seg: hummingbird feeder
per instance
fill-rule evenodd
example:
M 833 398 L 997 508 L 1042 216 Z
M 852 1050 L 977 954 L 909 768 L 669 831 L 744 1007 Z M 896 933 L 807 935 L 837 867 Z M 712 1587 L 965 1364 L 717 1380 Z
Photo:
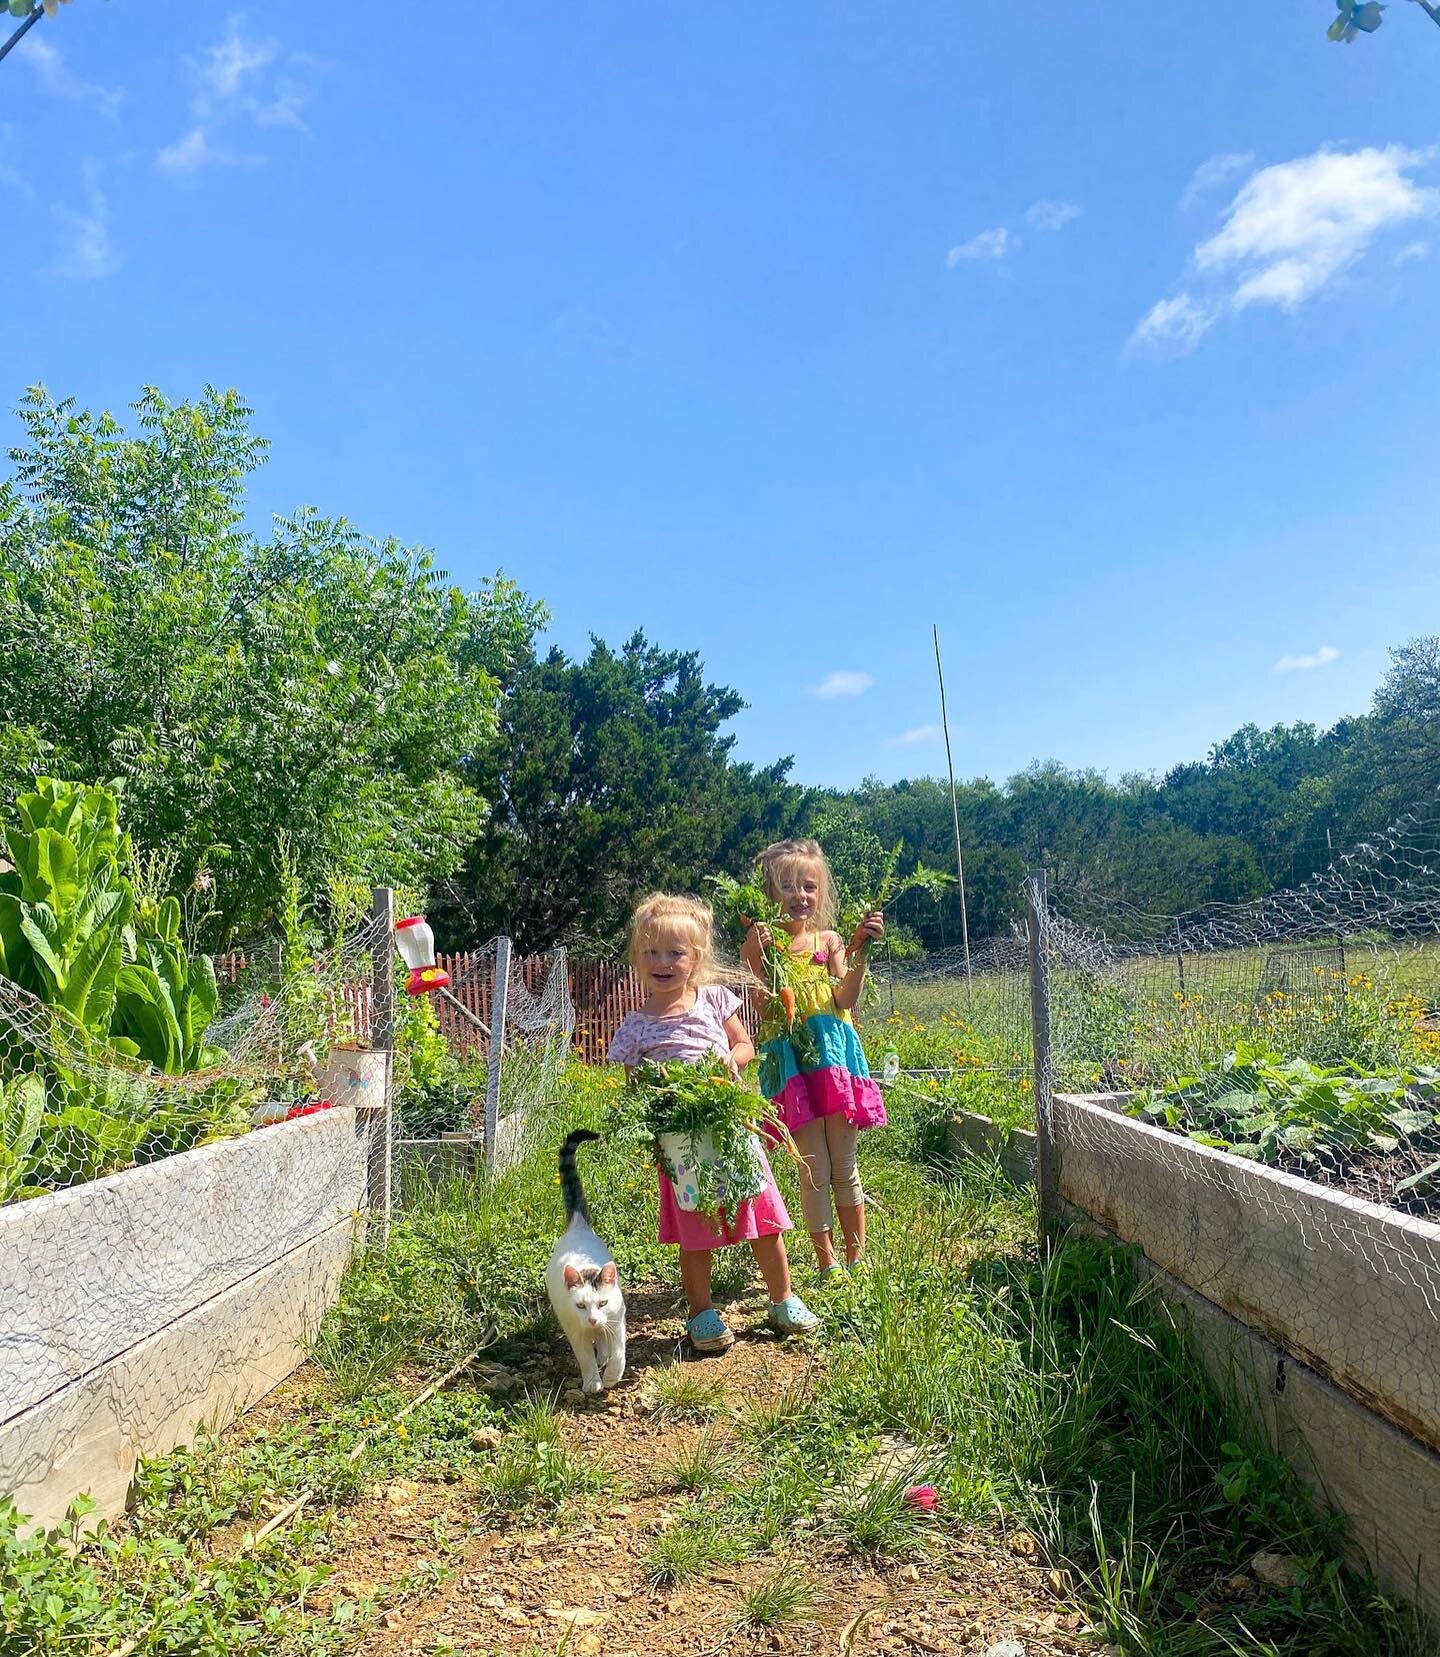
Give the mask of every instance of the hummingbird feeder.
M 450 984 L 449 974 L 436 964 L 433 932 L 423 916 L 412 916 L 395 922 L 395 940 L 398 951 L 410 970 L 406 985 L 407 992 L 413 996 L 439 991 Z

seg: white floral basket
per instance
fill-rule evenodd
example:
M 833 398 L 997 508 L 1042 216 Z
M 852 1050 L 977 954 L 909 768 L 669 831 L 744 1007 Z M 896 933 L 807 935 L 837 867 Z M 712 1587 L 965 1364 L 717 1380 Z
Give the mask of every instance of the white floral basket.
M 727 1209 L 764 1191 L 767 1182 L 764 1153 L 758 1138 L 752 1131 L 746 1137 L 747 1155 L 743 1163 L 719 1161 L 710 1134 L 662 1133 L 658 1138 L 662 1166 L 674 1192 L 678 1207 L 683 1211 L 694 1212 L 700 1208 L 697 1171 L 705 1166 L 716 1169 L 720 1205 Z

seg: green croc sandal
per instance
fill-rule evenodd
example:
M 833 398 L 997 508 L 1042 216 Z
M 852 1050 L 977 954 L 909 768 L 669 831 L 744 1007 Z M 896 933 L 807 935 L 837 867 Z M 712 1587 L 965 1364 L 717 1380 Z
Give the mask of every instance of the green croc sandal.
M 784 1301 L 770 1305 L 767 1315 L 767 1323 L 780 1334 L 787 1335 L 810 1333 L 819 1328 L 820 1319 L 806 1307 L 800 1298 L 793 1294 Z
M 719 1353 L 727 1350 L 734 1344 L 735 1336 L 712 1306 L 686 1320 L 686 1331 L 694 1351 L 704 1353 Z
M 837 1262 L 816 1273 L 815 1284 L 817 1291 L 828 1292 L 843 1287 L 848 1279 L 848 1273 L 845 1266 Z

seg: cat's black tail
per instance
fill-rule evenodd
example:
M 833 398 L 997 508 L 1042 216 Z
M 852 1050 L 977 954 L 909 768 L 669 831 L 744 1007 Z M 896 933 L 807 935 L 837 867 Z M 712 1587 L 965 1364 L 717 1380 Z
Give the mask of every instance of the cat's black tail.
M 589 1225 L 590 1221 L 588 1206 L 576 1164 L 576 1150 L 580 1144 L 598 1140 L 601 1136 L 589 1129 L 578 1129 L 571 1132 L 562 1144 L 559 1154 L 559 1172 L 567 1223 L 577 1215 Z

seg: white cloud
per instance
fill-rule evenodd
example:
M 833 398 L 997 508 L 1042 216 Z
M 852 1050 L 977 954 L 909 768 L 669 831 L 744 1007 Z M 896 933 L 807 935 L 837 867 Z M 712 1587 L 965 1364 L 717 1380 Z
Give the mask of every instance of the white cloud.
M 155 158 L 156 169 L 172 176 L 182 176 L 195 173 L 208 166 L 222 165 L 231 166 L 256 164 L 258 159 L 217 149 L 212 145 L 205 127 L 197 124 L 173 144 L 160 149 Z
M 1339 650 L 1331 645 L 1322 645 L 1313 653 L 1306 655 L 1283 655 L 1274 665 L 1273 672 L 1280 673 L 1310 670 L 1326 666 L 1337 660 L 1340 654 Z
M 1430 252 L 1429 244 L 1420 240 L 1410 242 L 1395 255 L 1394 264 L 1399 265 L 1425 259 Z
M 233 17 L 229 23 L 229 32 L 222 40 L 212 45 L 194 68 L 202 87 L 221 103 L 240 95 L 247 78 L 266 68 L 275 61 L 280 47 L 274 40 L 248 40 L 240 34 L 241 19 Z
M 45 92 L 68 101 L 91 104 L 107 119 L 115 119 L 125 100 L 125 92 L 106 88 L 84 80 L 70 69 L 58 48 L 42 34 L 33 30 L 18 54 L 21 60 L 29 64 Z
M 909 729 L 889 738 L 890 745 L 915 745 L 928 744 L 939 740 L 943 734 L 940 724 L 929 724 Z
M 1347 153 L 1325 151 L 1258 171 L 1240 189 L 1219 232 L 1196 248 L 1195 263 L 1200 271 L 1234 272 L 1239 279 L 1231 300 L 1238 309 L 1253 303 L 1273 303 L 1292 308 L 1321 290 L 1333 276 L 1363 256 L 1377 235 L 1386 229 L 1432 212 L 1440 198 L 1405 175 L 1429 158 L 1420 152 L 1390 146 Z
M 1058 231 L 1082 215 L 1083 209 L 1075 203 L 1040 200 L 1033 204 L 1025 216 L 1026 222 L 1034 228 L 1049 231 Z
M 110 214 L 108 202 L 98 181 L 98 170 L 91 166 L 87 171 L 87 206 L 82 211 L 55 206 L 52 212 L 62 231 L 53 268 L 56 275 L 82 280 L 100 280 L 114 273 L 121 263 L 110 234 Z
M 1022 239 L 1011 227 L 1002 225 L 983 230 L 968 241 L 950 248 L 947 254 L 947 267 L 953 269 L 963 261 L 998 261 L 1017 251 L 1022 245 Z M 1035 202 L 1022 217 L 1024 224 L 1041 231 L 1056 232 L 1080 216 L 1084 209 L 1073 203 L 1043 199 Z
M 1214 311 L 1195 302 L 1188 292 L 1183 291 L 1173 297 L 1158 301 L 1136 327 L 1130 342 L 1132 346 L 1147 346 L 1180 354 L 1193 350 L 1215 321 Z
M 823 699 L 831 699 L 860 696 L 873 687 L 874 679 L 870 674 L 861 671 L 838 670 L 832 672 L 816 687 L 815 694 Z
M 947 267 L 953 268 L 962 261 L 982 259 L 1002 259 L 1015 244 L 1008 229 L 1000 226 L 980 232 L 968 242 L 951 247 L 947 255 Z
M 1393 228 L 1433 214 L 1440 205 L 1440 193 L 1417 182 L 1410 174 L 1431 159 L 1431 153 L 1391 146 L 1350 151 L 1327 150 L 1257 170 L 1246 180 L 1226 210 L 1219 229 L 1194 249 L 1194 281 L 1177 295 L 1154 306 L 1138 326 L 1131 341 L 1192 348 L 1224 309 L 1235 313 L 1264 303 L 1291 310 L 1318 295 L 1337 277 L 1364 258 L 1378 237 Z
M 1197 168 L 1182 196 L 1180 204 L 1182 209 L 1189 208 L 1202 196 L 1226 183 L 1230 178 L 1250 165 L 1253 160 L 1253 153 L 1221 153 L 1208 159 Z
M 208 166 L 254 163 L 258 158 L 235 153 L 214 143 L 215 131 L 242 125 L 264 128 L 285 127 L 302 132 L 307 130 L 304 113 L 314 95 L 315 77 L 326 67 L 313 57 L 287 51 L 274 39 L 247 35 L 242 16 L 230 18 L 225 34 L 198 57 L 186 61 L 193 88 L 190 104 L 193 126 L 173 143 L 162 148 L 154 158 L 157 169 L 174 177 L 192 176 Z

